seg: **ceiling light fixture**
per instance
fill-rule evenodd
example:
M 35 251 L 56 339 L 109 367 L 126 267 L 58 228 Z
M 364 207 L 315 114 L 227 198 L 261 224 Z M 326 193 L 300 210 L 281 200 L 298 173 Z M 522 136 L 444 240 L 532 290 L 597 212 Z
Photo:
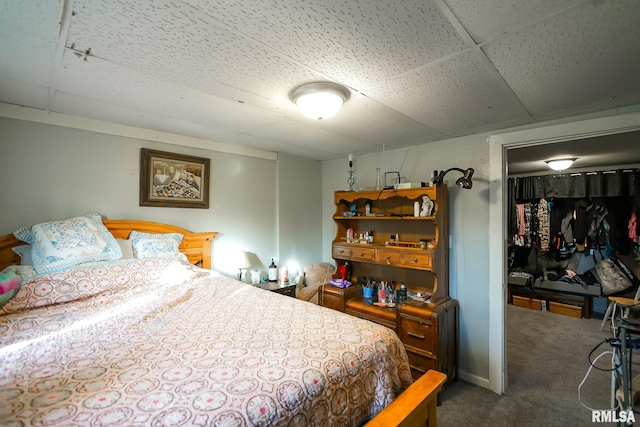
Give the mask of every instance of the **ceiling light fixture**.
M 304 84 L 292 90 L 290 98 L 307 117 L 320 120 L 328 118 L 336 114 L 344 102 L 349 99 L 350 93 L 348 89 L 338 84 L 330 82 L 316 82 L 312 83 Z
M 559 159 L 549 160 L 545 161 L 551 169 L 558 171 L 561 171 L 566 169 L 570 167 L 576 159 L 577 158 L 562 158 L 564 159 Z

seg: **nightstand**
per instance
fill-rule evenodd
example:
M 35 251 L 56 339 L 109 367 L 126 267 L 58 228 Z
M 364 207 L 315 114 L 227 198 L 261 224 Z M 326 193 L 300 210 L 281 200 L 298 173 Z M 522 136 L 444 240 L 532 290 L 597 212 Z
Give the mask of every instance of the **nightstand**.
M 281 285 L 279 282 L 265 282 L 267 283 L 252 285 L 259 288 L 270 291 L 285 295 L 291 297 L 296 298 L 296 284 L 291 282 L 287 282 Z

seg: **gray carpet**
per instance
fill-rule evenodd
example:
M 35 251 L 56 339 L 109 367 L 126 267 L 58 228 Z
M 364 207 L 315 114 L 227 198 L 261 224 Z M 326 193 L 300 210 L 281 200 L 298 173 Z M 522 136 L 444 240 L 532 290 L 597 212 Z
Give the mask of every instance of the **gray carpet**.
M 578 387 L 589 368 L 588 354 L 598 343 L 611 336 L 608 330 L 599 331 L 601 319 L 578 319 L 543 311 L 536 311 L 508 305 L 506 314 L 507 348 L 507 393 L 501 396 L 483 388 L 472 385 L 461 380 L 446 386 L 441 396 L 441 404 L 438 408 L 438 425 L 442 427 L 457 426 L 589 426 L 608 424 L 591 422 L 591 411 L 583 406 L 578 400 Z M 593 409 L 608 409 L 610 405 L 611 373 L 593 369 L 581 390 L 582 402 Z M 597 367 L 610 368 L 611 356 L 605 355 L 598 360 Z M 593 353 L 593 359 L 611 347 L 605 343 Z

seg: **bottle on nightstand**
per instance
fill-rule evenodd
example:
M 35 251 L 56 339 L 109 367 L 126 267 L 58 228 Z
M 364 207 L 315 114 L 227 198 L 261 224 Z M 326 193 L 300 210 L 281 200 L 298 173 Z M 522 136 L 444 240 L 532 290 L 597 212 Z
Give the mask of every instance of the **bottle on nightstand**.
M 281 284 L 285 284 L 288 283 L 289 280 L 288 275 L 288 268 L 285 264 L 285 266 L 281 267 L 279 271 L 279 275 L 278 280 Z
M 276 264 L 275 263 L 275 258 L 271 258 L 271 263 L 268 268 L 268 281 L 271 282 L 277 282 L 278 276 L 278 269 Z

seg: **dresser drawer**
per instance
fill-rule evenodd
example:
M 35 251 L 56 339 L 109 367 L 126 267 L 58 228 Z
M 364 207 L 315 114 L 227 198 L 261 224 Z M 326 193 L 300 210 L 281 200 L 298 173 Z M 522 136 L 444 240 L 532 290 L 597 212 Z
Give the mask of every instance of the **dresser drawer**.
M 351 249 L 351 258 L 355 260 L 372 261 L 374 260 L 374 254 L 375 252 L 373 248 L 357 248 L 355 247 Z
M 335 245 L 334 245 L 332 250 L 332 254 L 333 258 L 345 259 L 346 258 L 351 258 L 352 254 L 352 248 L 347 246 Z
M 339 311 L 344 312 L 344 301 L 343 297 L 335 295 L 328 294 L 323 292 L 320 296 L 320 303 L 319 305 Z
M 437 359 L 417 354 L 407 350 L 407 354 L 410 366 L 412 376 L 414 380 L 418 378 L 429 370 L 431 369 L 438 370 L 438 363 Z
M 385 326 L 395 331 L 396 331 L 396 327 L 397 311 L 393 308 L 386 308 L 374 305 L 363 297 L 349 299 L 345 305 L 345 313 L 350 314 L 357 317 L 366 319 Z
M 296 287 L 294 286 L 289 286 L 274 290 L 272 291 L 274 292 L 291 297 L 296 298 Z
M 376 260 L 377 262 L 396 265 L 400 264 L 400 253 L 397 251 L 380 249 L 377 251 Z
M 405 253 L 401 254 L 400 259 L 400 264 L 406 266 L 411 266 L 431 269 L 432 265 L 432 252 L 414 252 L 412 253 Z
M 433 354 L 437 354 L 436 348 L 437 336 L 437 329 L 436 322 L 432 319 L 426 319 L 408 318 L 402 315 L 400 316 L 400 338 L 405 346 L 411 346 L 417 349 Z
M 348 300 L 359 297 L 362 297 L 362 289 L 360 285 L 355 284 L 344 289 L 328 285 L 321 287 L 319 294 L 319 305 L 339 311 L 344 312 L 345 310 L 345 304 Z

